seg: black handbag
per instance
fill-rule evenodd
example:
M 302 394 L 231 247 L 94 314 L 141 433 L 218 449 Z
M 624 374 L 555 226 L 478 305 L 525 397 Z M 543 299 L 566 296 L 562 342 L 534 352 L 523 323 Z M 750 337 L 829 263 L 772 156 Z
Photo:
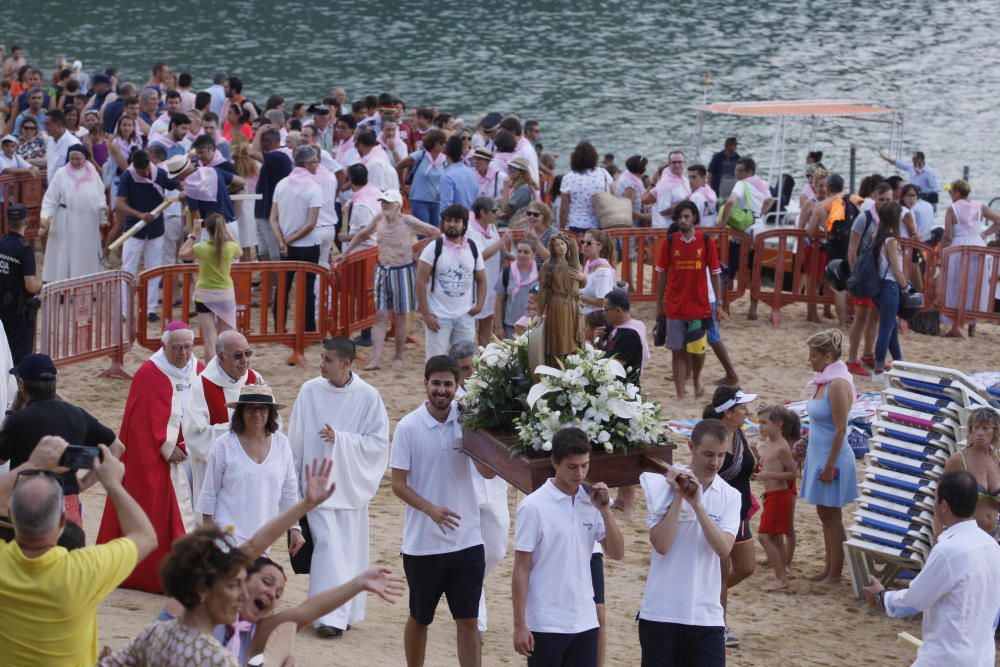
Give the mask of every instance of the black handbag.
M 653 336 L 654 346 L 660 347 L 665 345 L 667 333 L 666 328 L 666 319 L 665 315 L 658 315 L 653 331 Z
M 310 569 L 314 546 L 313 540 L 306 516 L 303 516 L 299 522 L 305 543 L 295 555 L 290 557 L 290 560 L 293 572 L 297 574 L 310 574 Z M 288 538 L 290 541 L 290 534 Z

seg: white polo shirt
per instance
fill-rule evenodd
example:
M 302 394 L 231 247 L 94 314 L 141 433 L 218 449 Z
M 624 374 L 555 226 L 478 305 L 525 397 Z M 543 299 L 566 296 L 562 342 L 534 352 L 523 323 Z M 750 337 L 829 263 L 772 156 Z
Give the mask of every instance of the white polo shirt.
M 324 200 L 323 192 L 317 184 L 311 183 L 299 192 L 295 192 L 287 177 L 278 182 L 274 191 L 273 200 L 278 204 L 279 226 L 284 236 L 288 236 L 296 232 L 307 224 L 311 207 L 319 209 L 323 206 Z M 320 244 L 319 238 L 314 228 L 311 232 L 288 245 L 296 247 L 307 247 Z
M 664 556 L 652 549 L 649 572 L 639 615 L 644 620 L 697 626 L 720 627 L 725 625 L 722 605 L 720 601 L 721 585 L 721 560 L 709 543 L 691 506 L 680 497 L 675 500 L 682 503 L 676 536 L 669 551 Z M 717 475 L 709 487 L 703 491 L 702 503 L 707 513 L 721 529 L 735 537 L 738 531 L 741 502 L 740 493 Z M 661 473 L 642 473 L 640 482 L 647 500 L 648 514 L 647 526 L 650 530 L 661 521 L 675 499 L 675 494 Z M 679 470 L 689 470 L 688 466 L 676 465 Z
M 467 456 L 461 452 L 462 431 L 457 404 L 453 402 L 448 418 L 442 423 L 431 415 L 425 403 L 402 418 L 398 423 L 393 437 L 390 464 L 390 468 L 408 471 L 408 485 L 419 495 L 435 505 L 447 507 L 460 516 L 458 529 L 445 532 L 426 514 L 408 505 L 405 509 L 402 554 L 418 556 L 450 553 L 483 544 L 480 526 L 479 506 Z
M 575 496 L 569 496 L 558 489 L 551 478 L 546 483 L 523 500 L 517 508 L 515 531 L 515 550 L 532 554 L 526 606 L 526 621 L 528 629 L 534 632 L 575 634 L 598 627 L 590 565 L 595 543 L 605 538 L 605 523 L 581 485 Z
M 689 182 L 686 178 L 682 178 L 670 189 L 669 182 L 661 176 L 662 186 L 659 182 L 655 189 L 657 196 L 654 206 L 654 213 L 651 226 L 657 228 L 665 228 L 670 226 L 673 221 L 672 218 L 663 216 L 661 212 L 688 198 L 691 194 Z

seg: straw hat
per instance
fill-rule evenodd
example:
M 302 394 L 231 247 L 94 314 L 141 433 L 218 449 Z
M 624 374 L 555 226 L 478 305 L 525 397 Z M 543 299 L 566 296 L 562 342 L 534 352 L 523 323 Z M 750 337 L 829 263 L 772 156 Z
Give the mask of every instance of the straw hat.
M 530 164 L 526 158 L 522 157 L 517 157 L 509 161 L 508 166 L 525 172 L 530 172 Z
M 169 178 L 174 179 L 178 178 L 184 171 L 191 167 L 190 159 L 185 154 L 181 154 L 170 157 L 164 164 Z
M 248 405 L 266 405 L 273 406 L 278 409 L 283 409 L 285 406 L 276 402 L 271 386 L 259 384 L 248 384 L 241 388 L 238 400 L 234 402 L 227 403 L 228 408 L 236 408 L 239 404 Z

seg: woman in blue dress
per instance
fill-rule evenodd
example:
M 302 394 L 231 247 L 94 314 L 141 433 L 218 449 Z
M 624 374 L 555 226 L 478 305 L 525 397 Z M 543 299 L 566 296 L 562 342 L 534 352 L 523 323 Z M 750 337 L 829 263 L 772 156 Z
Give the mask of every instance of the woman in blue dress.
M 825 545 L 824 570 L 809 578 L 824 586 L 835 587 L 840 585 L 844 561 L 843 544 L 846 538 L 841 509 L 857 497 L 857 482 L 854 456 L 847 442 L 848 417 L 855 394 L 853 381 L 845 363 L 841 359 L 843 336 L 840 331 L 832 329 L 815 334 L 808 339 L 809 359 L 814 375 L 809 385 L 810 397 L 807 408 L 810 421 L 810 433 L 802 471 L 801 495 L 805 501 L 816 506 L 822 526 Z

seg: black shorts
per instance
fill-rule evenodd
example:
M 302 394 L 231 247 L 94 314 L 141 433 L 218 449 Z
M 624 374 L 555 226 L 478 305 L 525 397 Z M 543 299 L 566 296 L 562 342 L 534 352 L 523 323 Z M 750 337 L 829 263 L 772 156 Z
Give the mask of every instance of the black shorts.
M 454 552 L 422 556 L 403 555 L 403 566 L 409 589 L 409 607 L 411 616 L 421 625 L 431 625 L 441 596 L 445 594 L 453 619 L 477 619 L 485 571 L 485 553 L 483 544 Z
M 749 518 L 741 517 L 739 529 L 736 536 L 735 543 L 739 543 L 749 541 L 753 539 L 752 531 L 751 531 Z
M 661 622 L 657 622 L 639 619 L 639 637 L 641 649 L 641 667 L 661 667 L 665 665 L 697 665 L 707 667 L 724 667 L 726 660 L 724 630 L 723 626 L 698 626 Z
M 597 604 L 605 604 L 605 586 L 604 577 L 603 554 L 599 553 L 593 553 L 590 562 L 591 577 L 594 594 L 594 602 Z
M 205 304 L 199 301 L 194 301 L 196 313 L 203 314 L 211 314 L 212 312 Z

